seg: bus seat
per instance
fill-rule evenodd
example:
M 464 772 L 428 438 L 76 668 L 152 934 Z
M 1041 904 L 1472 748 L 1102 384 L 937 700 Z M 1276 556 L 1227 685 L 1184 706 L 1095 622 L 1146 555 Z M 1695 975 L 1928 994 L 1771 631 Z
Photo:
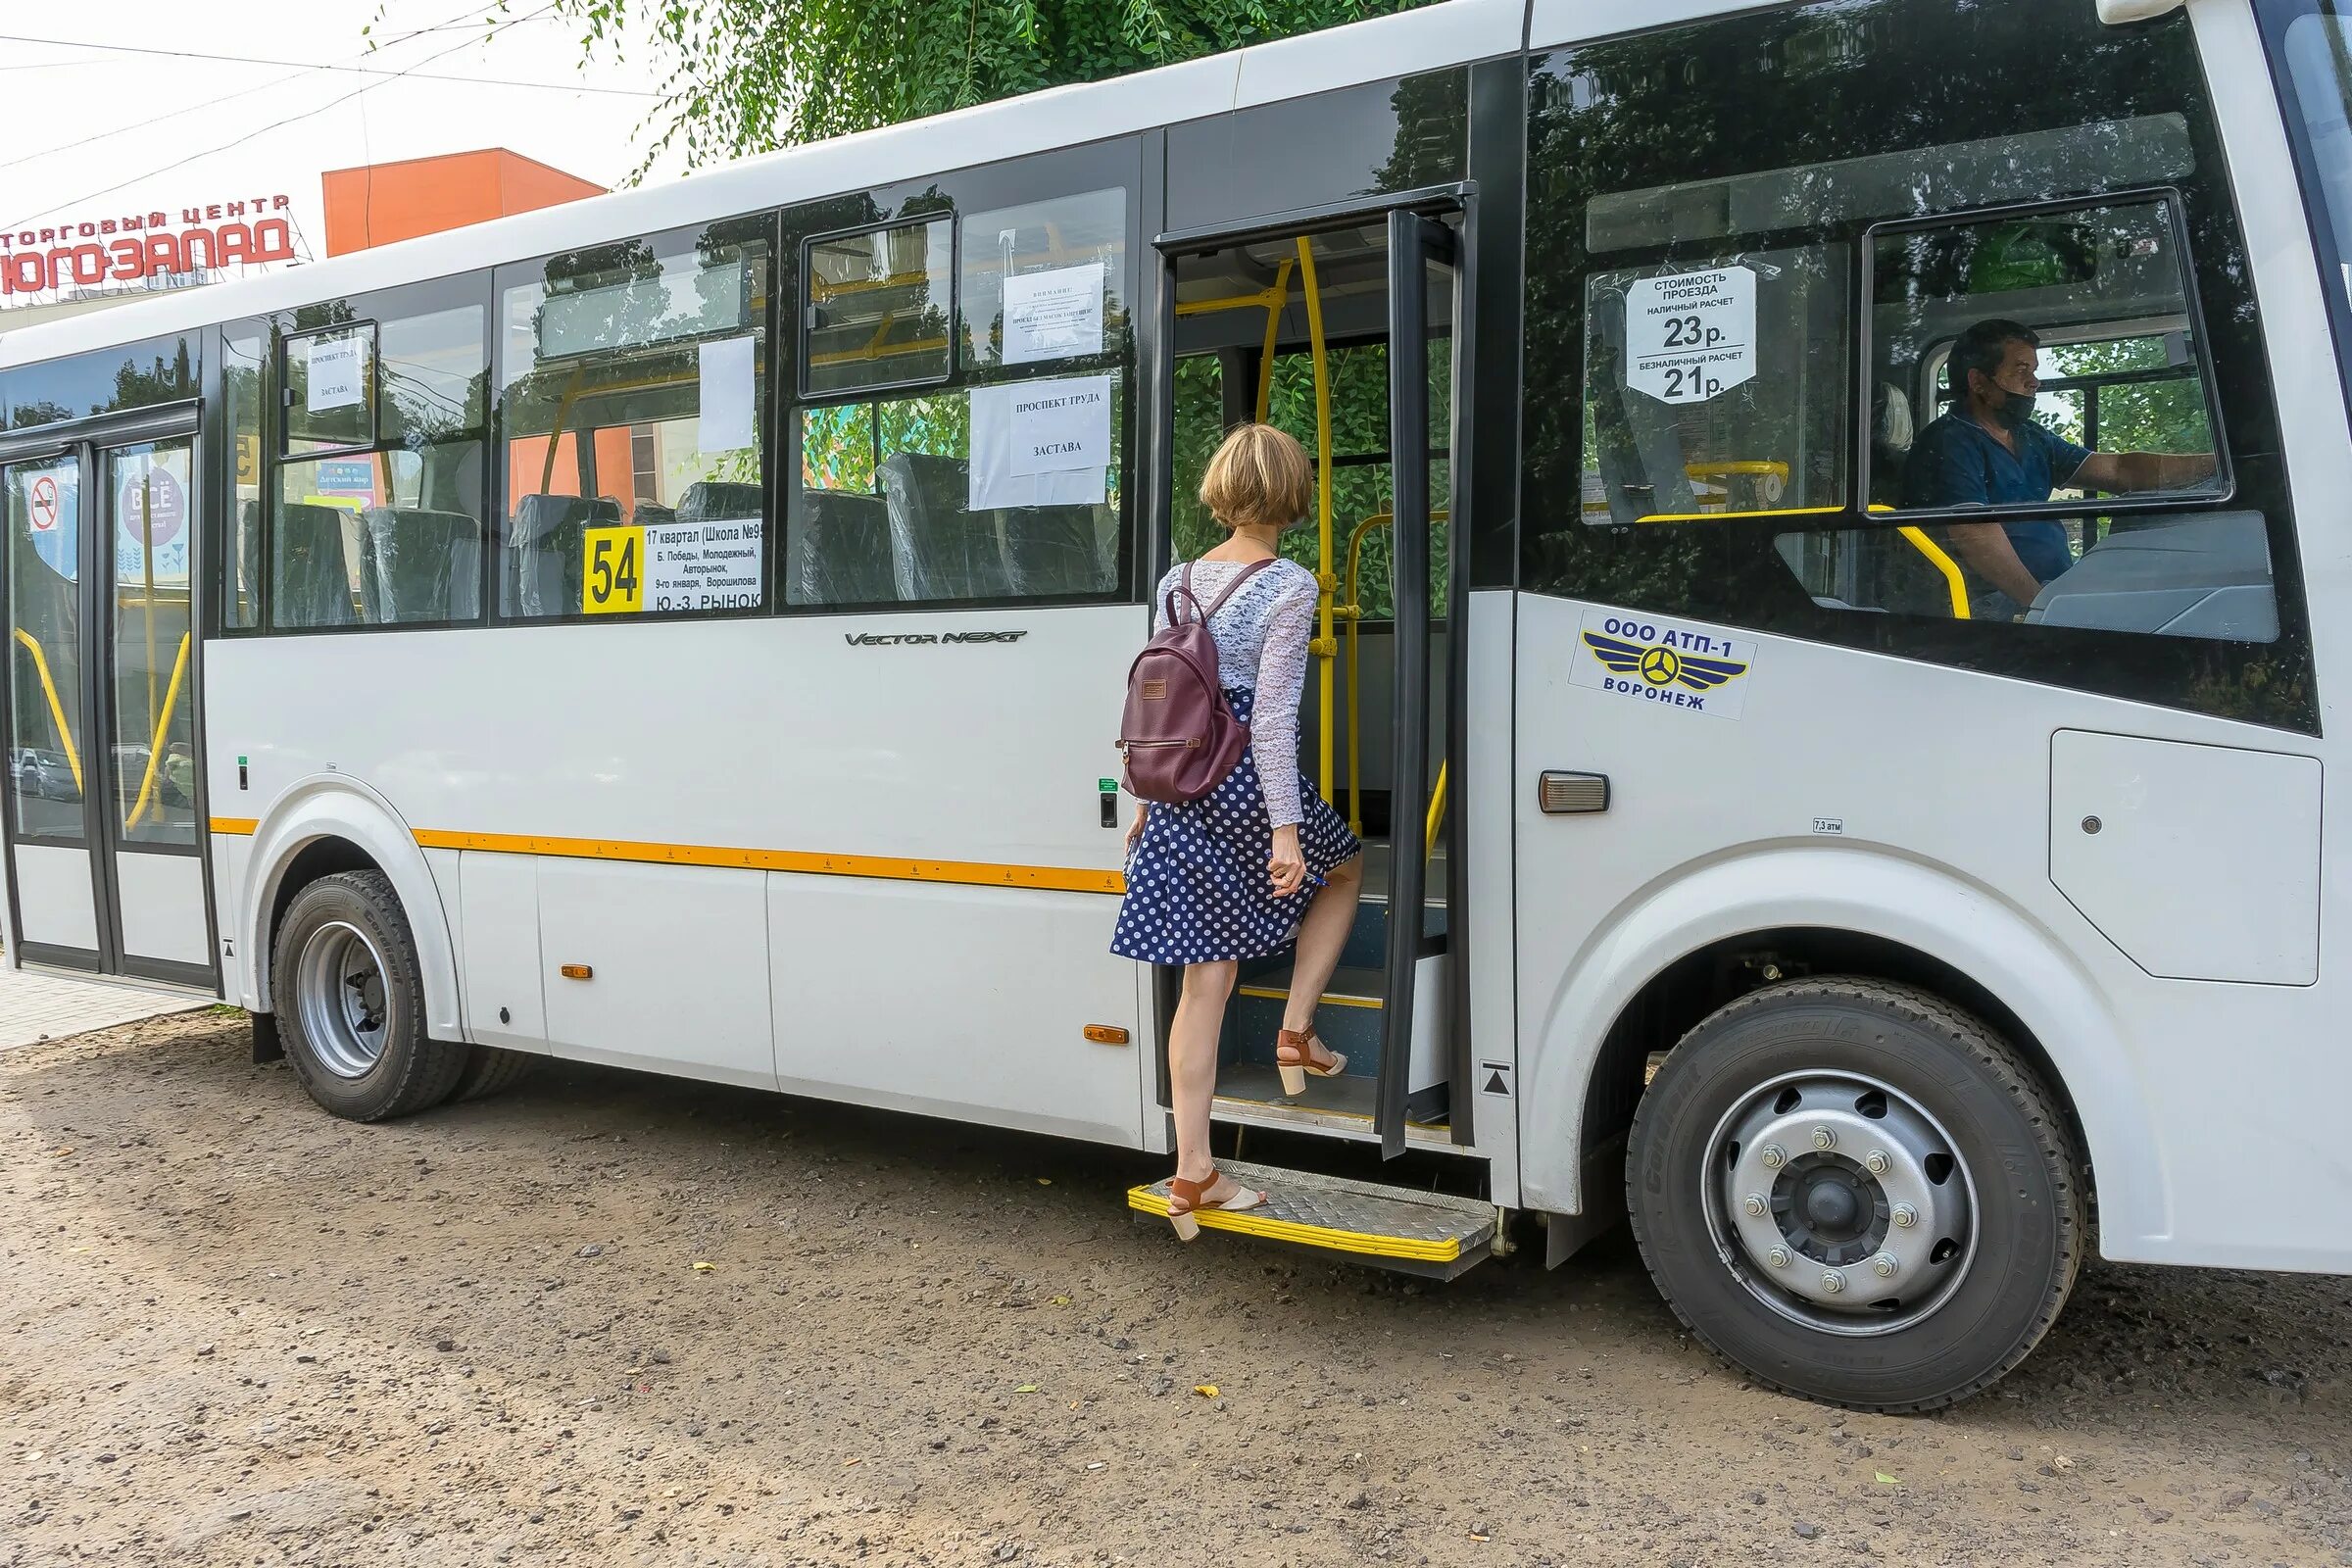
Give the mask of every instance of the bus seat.
M 683 522 L 760 518 L 764 515 L 764 491 L 760 485 L 736 482 L 698 481 L 688 487 L 676 510 L 675 520 Z
M 1007 598 L 1013 591 L 994 514 L 968 511 L 968 466 L 965 460 L 900 452 L 882 464 L 879 474 L 887 507 L 898 599 L 908 601 Z
M 534 617 L 579 613 L 581 604 L 584 533 L 587 526 L 617 524 L 621 516 L 617 502 L 606 497 L 592 502 L 578 497 L 535 494 L 522 497 L 510 523 L 503 612 Z
M 805 489 L 789 551 L 788 603 L 799 605 L 847 605 L 891 602 L 898 599 L 888 506 L 881 498 L 854 492 Z
M 1005 567 L 1014 594 L 1026 597 L 1068 596 L 1105 591 L 1116 568 L 1106 568 L 1099 546 L 1098 514 L 1107 509 L 1085 506 L 1005 509 L 997 515 Z
M 287 628 L 351 625 L 357 621 L 345 546 L 344 509 L 304 503 L 281 504 L 275 517 L 271 571 L 272 620 L 276 627 Z
M 370 508 L 363 514 L 362 558 L 362 603 L 369 623 L 470 620 L 479 613 L 482 531 L 476 519 L 463 514 L 400 508 Z

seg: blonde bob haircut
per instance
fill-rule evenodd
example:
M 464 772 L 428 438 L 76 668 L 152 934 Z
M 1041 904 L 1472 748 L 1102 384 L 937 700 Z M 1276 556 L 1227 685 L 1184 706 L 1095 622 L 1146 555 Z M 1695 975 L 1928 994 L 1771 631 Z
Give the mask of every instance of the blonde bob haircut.
M 1200 492 L 1200 501 L 1228 532 L 1243 527 L 1284 529 L 1303 518 L 1313 502 L 1313 467 L 1301 445 L 1290 435 L 1268 424 L 1243 423 L 1230 431 L 1208 464 Z

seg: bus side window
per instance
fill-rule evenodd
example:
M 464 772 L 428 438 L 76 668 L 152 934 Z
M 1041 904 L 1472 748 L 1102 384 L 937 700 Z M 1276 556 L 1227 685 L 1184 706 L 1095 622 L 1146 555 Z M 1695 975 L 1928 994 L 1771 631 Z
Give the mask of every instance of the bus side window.
M 477 620 L 481 614 L 483 465 L 487 413 L 487 311 L 482 276 L 407 287 L 365 299 L 327 302 L 296 312 L 276 356 L 281 407 L 250 420 L 244 408 L 262 389 L 231 340 L 226 382 L 239 452 L 223 621 L 233 627 L 252 612 L 252 562 L 268 543 L 267 603 L 270 629 L 281 631 L 408 624 L 442 625 Z M 247 477 L 245 444 L 251 435 L 259 472 Z
M 504 520 L 495 574 L 500 616 L 527 620 L 725 614 L 755 612 L 766 605 L 768 509 L 764 466 L 772 219 L 756 217 L 600 246 L 498 270 L 504 341 L 498 413 Z
M 1128 336 L 1125 189 L 1111 187 L 966 214 L 958 220 L 942 217 L 811 238 L 805 244 L 803 318 L 808 324 L 802 406 L 791 422 L 800 480 L 786 530 L 785 598 L 792 607 L 832 608 L 908 603 L 1037 603 L 1105 596 L 1119 582 Z M 862 401 L 832 400 L 861 390 Z

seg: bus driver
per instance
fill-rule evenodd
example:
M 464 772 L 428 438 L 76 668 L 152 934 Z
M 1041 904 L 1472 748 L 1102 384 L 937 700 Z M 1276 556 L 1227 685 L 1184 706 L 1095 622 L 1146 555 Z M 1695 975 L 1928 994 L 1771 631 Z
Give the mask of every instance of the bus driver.
M 2218 470 L 2212 454 L 2092 453 L 2032 418 L 2038 391 L 2038 335 L 2021 322 L 1996 318 L 1977 322 L 1961 336 L 1950 355 L 1950 373 L 1959 395 L 1952 408 L 1921 431 L 1908 457 L 1903 498 L 1906 509 L 2040 504 L 2068 485 L 2108 492 L 2142 492 L 2184 488 L 2210 477 Z M 2066 524 L 2058 518 L 2041 517 L 2012 521 L 1952 524 L 1948 530 L 1959 555 L 1991 588 L 1974 607 L 1978 618 L 2011 619 L 2033 605 L 2043 588 L 2075 564 Z

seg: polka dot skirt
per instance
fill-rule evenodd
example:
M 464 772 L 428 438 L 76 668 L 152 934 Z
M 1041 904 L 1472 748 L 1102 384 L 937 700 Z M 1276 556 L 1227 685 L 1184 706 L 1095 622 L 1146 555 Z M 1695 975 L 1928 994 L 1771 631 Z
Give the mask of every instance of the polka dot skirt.
M 1273 896 L 1268 871 L 1272 833 L 1256 763 L 1246 749 L 1240 762 L 1210 795 L 1193 803 L 1152 804 L 1145 829 L 1126 867 L 1127 888 L 1110 951 L 1145 962 L 1178 965 L 1252 958 L 1278 952 L 1292 943 L 1316 887 L 1310 880 L 1288 899 Z M 1309 786 L 1301 787 L 1300 850 L 1309 872 L 1323 877 L 1360 853 L 1361 846 L 1336 811 Z M 1248 722 L 1254 693 L 1228 687 L 1224 694 L 1239 719 Z

